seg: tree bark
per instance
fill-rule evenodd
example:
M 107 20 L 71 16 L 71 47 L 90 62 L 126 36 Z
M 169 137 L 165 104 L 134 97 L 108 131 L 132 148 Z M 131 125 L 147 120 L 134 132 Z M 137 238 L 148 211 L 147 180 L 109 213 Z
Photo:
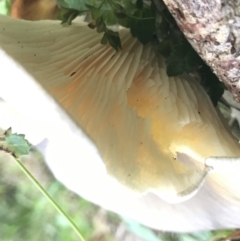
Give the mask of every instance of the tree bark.
M 179 27 L 193 47 L 207 64 L 211 67 L 214 72 L 218 77 L 223 82 L 238 101 L 240 101 L 240 0 L 164 0 L 164 2 L 175 19 Z M 155 0 L 156 3 L 159 0 Z

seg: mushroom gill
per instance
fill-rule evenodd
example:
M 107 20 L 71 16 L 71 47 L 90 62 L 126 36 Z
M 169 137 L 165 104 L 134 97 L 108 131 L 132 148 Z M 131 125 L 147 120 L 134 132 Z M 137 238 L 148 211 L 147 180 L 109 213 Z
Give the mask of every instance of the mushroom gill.
M 150 191 L 169 202 L 177 202 L 183 200 L 184 196 L 190 196 L 198 190 L 209 171 L 204 165 L 204 160 L 211 156 L 240 156 L 240 150 L 237 142 L 222 122 L 205 91 L 195 80 L 183 76 L 171 78 L 167 76 L 163 59 L 155 54 L 150 44 L 143 46 L 125 29 L 119 30 L 122 42 L 122 50 L 117 52 L 109 46 L 100 45 L 101 36 L 91 29 L 84 23 L 75 23 L 71 26 L 62 26 L 59 21 L 43 21 L 31 22 L 14 19 L 0 15 L 0 47 L 26 70 L 57 102 L 89 137 L 93 140 L 99 151 L 110 175 L 114 177 L 121 183 L 137 193 L 144 193 Z M 237 171 L 233 170 L 225 173 L 211 173 L 208 181 L 222 190 L 229 191 L 239 197 L 240 193 L 233 185 L 236 181 Z M 0 96 L 11 102 L 11 96 L 6 94 L 12 86 L 1 78 L 0 85 Z M 192 158 L 194 163 L 193 167 L 181 162 L 178 158 L 178 153 L 182 153 Z M 0 68 L 5 68 L 3 63 Z

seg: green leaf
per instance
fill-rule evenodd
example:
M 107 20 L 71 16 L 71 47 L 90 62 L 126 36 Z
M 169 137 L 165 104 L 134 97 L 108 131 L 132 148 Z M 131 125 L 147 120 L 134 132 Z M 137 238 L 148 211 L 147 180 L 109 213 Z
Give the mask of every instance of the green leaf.
M 101 44 L 106 45 L 108 42 L 107 34 L 105 32 L 101 40 Z
M 167 72 L 168 76 L 175 76 L 180 74 L 198 72 L 202 77 L 204 86 L 207 90 L 214 104 L 215 104 L 222 94 L 224 89 L 212 71 L 207 69 L 205 64 L 188 42 L 178 27 L 175 21 L 162 0 L 159 0 L 155 6 L 154 1 L 134 0 L 57 0 L 63 8 L 61 15 L 64 23 L 71 24 L 72 21 L 77 15 L 85 13 L 87 10 L 91 15 L 93 20 L 89 25 L 90 28 L 95 29 L 99 33 L 104 33 L 100 44 L 108 44 L 114 48 L 117 52 L 122 47 L 119 35 L 109 29 L 109 26 L 116 25 L 120 25 L 130 29 L 132 36 L 137 38 L 143 45 L 151 42 L 154 47 L 155 51 L 165 57 Z
M 118 18 L 122 19 L 127 17 L 127 15 L 125 13 L 121 12 L 114 11 L 115 16 Z
M 136 3 L 135 5 L 134 1 L 128 0 L 122 0 L 120 5 L 121 5 L 128 15 L 134 14 L 133 13 L 136 8 Z
M 96 22 L 97 30 L 98 33 L 105 32 L 108 30 L 104 21 L 103 17 L 99 17 Z
M 167 69 L 167 74 L 170 76 L 175 76 L 184 73 L 184 72 L 189 73 L 195 71 L 201 63 L 202 61 L 198 54 L 195 51 L 189 44 L 185 38 L 184 40 L 175 45 L 172 46 L 172 52 L 168 58 L 166 59 Z
M 143 8 L 143 0 L 137 0 L 136 3 L 136 9 L 138 9 L 142 10 Z
M 132 20 L 129 16 L 125 15 L 127 16 L 124 18 L 117 18 L 118 20 L 118 24 L 126 28 L 130 28 L 131 26 L 131 20 Z
M 101 43 L 106 41 L 105 39 L 106 37 L 107 41 L 110 45 L 111 46 L 117 51 L 120 49 L 122 49 L 121 43 L 120 39 L 119 34 L 118 32 L 115 32 L 111 30 L 107 30 L 104 35 L 101 41 Z
M 71 25 L 72 21 L 78 16 L 85 12 L 86 12 L 86 10 L 82 11 L 80 11 L 75 9 L 61 8 L 61 10 L 58 16 L 58 19 L 62 20 L 62 24 L 68 23 L 66 24 Z
M 111 1 L 102 1 L 98 6 L 94 5 L 86 4 L 86 7 L 90 10 L 93 21 L 89 26 L 92 30 L 95 26 L 98 33 L 104 32 L 104 34 L 101 40 L 101 44 L 105 44 L 109 43 L 110 47 L 111 46 L 117 51 L 122 48 L 121 47 L 121 41 L 118 33 L 111 30 L 107 28 L 107 26 L 116 25 L 118 24 L 116 13 L 116 9 L 120 10 L 121 9 L 120 5 L 116 4 Z
M 130 30 L 133 37 L 137 37 L 139 41 L 143 44 L 146 44 L 152 40 L 154 35 L 156 31 L 155 20 L 155 15 L 152 9 L 150 8 L 143 8 L 143 10 L 136 9 L 133 14 L 131 18 L 130 16 L 128 20 L 129 22 Z
M 86 7 L 90 10 L 92 18 L 92 19 L 96 21 L 99 17 L 101 17 L 102 14 L 99 8 L 93 6 L 88 4 L 86 4 Z
M 85 6 L 85 1 L 79 0 L 57 0 L 58 3 L 60 7 L 71 9 L 75 9 L 81 11 L 87 10 L 87 8 Z
M 134 2 L 127 0 L 118 1 L 114 0 L 103 0 L 94 4 L 94 1 L 89 1 L 85 6 L 90 10 L 92 18 L 96 21 L 97 32 L 106 32 L 105 25 L 107 29 L 108 26 L 117 25 L 121 25 L 127 28 L 130 28 L 131 33 L 133 37 L 137 37 L 140 42 L 144 44 L 148 43 L 152 39 L 156 29 L 155 18 L 155 8 L 144 5 L 143 0 L 138 0 Z M 111 45 L 116 47 L 116 43 L 119 47 L 121 46 L 115 42 L 120 40 L 110 38 L 108 41 Z
M 9 150 L 17 157 L 28 154 L 30 149 L 30 145 L 26 139 L 25 140 L 25 135 L 21 134 L 15 134 L 17 133 L 12 134 L 11 131 L 10 132 L 6 132 L 5 143 L 7 147 L 8 151 Z

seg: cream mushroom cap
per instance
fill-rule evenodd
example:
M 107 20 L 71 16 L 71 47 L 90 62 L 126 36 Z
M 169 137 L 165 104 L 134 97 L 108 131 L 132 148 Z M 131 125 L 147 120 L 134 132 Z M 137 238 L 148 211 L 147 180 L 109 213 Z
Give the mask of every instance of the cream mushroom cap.
M 87 27 L 86 23 L 77 23 L 70 26 L 61 26 L 58 21 L 47 21 L 31 22 L 13 19 L 0 15 L 0 48 L 23 67 L 36 81 L 24 85 L 24 80 L 12 79 L 7 81 L 3 78 L 0 82 L 0 96 L 19 108 L 23 105 L 28 106 L 37 119 L 43 122 L 47 132 L 51 132 L 47 124 L 52 120 L 51 129 L 58 118 L 53 114 L 46 117 L 39 101 L 43 101 L 44 109 L 51 95 L 60 107 L 56 106 L 52 100 L 53 108 L 62 108 L 93 142 L 98 149 L 109 174 L 135 193 L 140 194 L 151 192 L 170 203 L 184 201 L 184 196 L 191 197 L 202 183 L 208 173 L 207 169 L 202 165 L 207 157 L 214 156 L 240 156 L 240 150 L 237 142 L 223 124 L 205 92 L 200 85 L 193 80 L 181 77 L 170 78 L 166 75 L 164 62 L 161 57 L 157 57 L 150 45 L 143 46 L 124 29 L 120 31 L 123 49 L 116 53 L 111 47 L 100 45 L 101 36 Z M 228 192 L 239 201 L 240 192 L 234 185 L 239 174 L 235 169 L 225 173 L 213 173 L 209 179 L 211 185 L 216 186 L 223 193 Z M 193 167 L 180 162 L 178 153 L 183 153 L 192 159 Z M 63 128 L 65 135 L 68 127 L 55 123 Z M 74 160 L 80 162 L 89 160 Z M 5 68 L 3 63 L 0 68 Z

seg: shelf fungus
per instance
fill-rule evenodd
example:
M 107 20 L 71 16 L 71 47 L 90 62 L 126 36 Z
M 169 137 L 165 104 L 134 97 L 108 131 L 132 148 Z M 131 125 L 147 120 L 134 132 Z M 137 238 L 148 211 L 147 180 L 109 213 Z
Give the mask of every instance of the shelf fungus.
M 163 58 L 155 54 L 150 44 L 144 46 L 131 36 L 128 30 L 122 29 L 120 33 L 123 49 L 117 52 L 108 45 L 101 45 L 100 41 L 102 36 L 89 28 L 86 23 L 78 22 L 70 26 L 63 26 L 57 21 L 39 21 L 33 22 L 15 19 L 0 15 L 0 77 L 0 96 L 10 103 L 19 108 L 24 108 L 33 115 L 37 116 L 43 121 L 50 121 L 51 117 L 43 113 L 47 107 L 44 97 L 52 98 L 90 139 L 98 149 L 109 175 L 138 195 L 152 193 L 169 203 L 181 202 L 192 197 L 206 183 L 227 198 L 240 202 L 239 171 L 231 164 L 231 168 L 220 170 L 216 168 L 218 161 L 204 162 L 208 157 L 235 157 L 240 156 L 240 150 L 239 145 L 230 132 L 203 89 L 196 81 L 187 76 L 167 77 Z M 32 78 L 28 85 L 24 79 L 9 78 L 6 69 L 11 72 L 8 63 L 3 61 L 4 56 L 8 56 L 14 64 L 20 65 Z M 37 98 L 42 98 L 43 102 L 37 104 Z M 74 160 L 79 163 L 84 160 Z

